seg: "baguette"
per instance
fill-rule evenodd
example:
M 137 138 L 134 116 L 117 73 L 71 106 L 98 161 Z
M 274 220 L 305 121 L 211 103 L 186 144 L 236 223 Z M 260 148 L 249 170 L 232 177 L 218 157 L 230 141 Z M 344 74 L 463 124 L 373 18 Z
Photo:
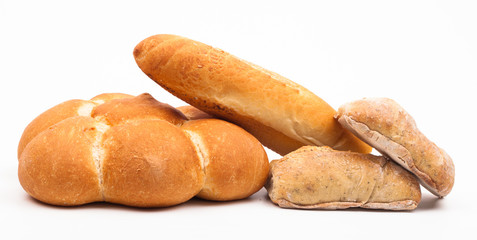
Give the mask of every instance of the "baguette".
M 386 98 L 368 98 L 345 104 L 339 108 L 336 117 L 341 124 L 383 154 L 389 157 L 417 176 L 423 186 L 436 196 L 443 197 L 449 194 L 454 184 L 455 171 L 453 162 L 450 156 L 442 149 L 432 142 L 418 129 L 414 119 L 398 104 L 393 100 Z
M 80 205 L 92 202 L 103 201 L 138 207 L 162 207 L 180 204 L 195 196 L 205 199 L 220 201 L 234 200 L 245 198 L 261 189 L 267 178 L 269 167 L 268 158 L 261 144 L 250 134 L 236 125 L 217 119 L 204 119 L 190 120 L 178 110 L 166 104 L 158 102 L 150 94 L 142 94 L 136 97 L 124 94 L 102 94 L 90 100 L 71 100 L 51 108 L 32 121 L 26 128 L 20 141 L 18 150 L 19 162 L 18 174 L 21 185 L 33 198 L 52 205 L 71 206 Z
M 141 70 L 154 81 L 174 95 L 203 111 L 239 125 L 251 133 L 266 146 L 282 155 L 286 154 L 305 145 L 329 146 L 341 150 L 350 150 L 358 152 L 369 153 L 371 148 L 342 127 L 333 117 L 336 112 L 329 104 L 305 88 L 275 73 L 240 59 L 219 49 L 183 37 L 171 35 L 155 35 L 144 40 L 136 46 L 133 53 L 136 61 Z
M 281 207 L 288 208 L 311 209 L 343 209 L 353 207 L 390 210 L 411 210 L 416 208 L 421 198 L 421 194 L 419 184 L 415 176 L 393 162 L 388 160 L 381 156 L 339 151 L 326 147 L 307 146 L 299 149 L 278 160 L 271 161 L 269 179 L 266 185 L 270 199 Z

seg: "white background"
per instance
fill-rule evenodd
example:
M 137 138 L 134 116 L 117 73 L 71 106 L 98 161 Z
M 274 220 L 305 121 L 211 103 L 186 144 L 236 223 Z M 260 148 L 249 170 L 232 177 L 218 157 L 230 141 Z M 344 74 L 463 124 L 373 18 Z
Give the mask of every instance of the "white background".
M 0 172 L 0 238 L 7 236 L 18 238 L 86 239 L 95 238 L 168 239 L 172 237 L 242 239 L 288 238 L 325 239 L 346 238 L 397 239 L 421 237 L 427 239 L 448 239 L 465 234 L 475 240 L 477 206 L 475 139 L 477 62 L 477 1 L 328 1 L 314 3 L 297 1 L 237 1 L 233 3 L 218 1 L 131 1 L 130 5 L 117 1 L 0 1 L 0 6 L 1 151 Z M 177 34 L 212 45 L 278 73 L 308 88 L 336 108 L 346 102 L 366 97 L 384 96 L 395 99 L 414 117 L 423 132 L 453 157 L 456 168 L 455 187 L 448 197 L 438 200 L 422 188 L 423 198 L 419 207 L 413 212 L 393 212 L 366 210 L 313 211 L 281 209 L 270 202 L 264 190 L 243 201 L 220 203 L 196 200 L 174 207 L 162 209 L 139 209 L 103 203 L 70 208 L 55 207 L 36 202 L 25 193 L 18 182 L 16 148 L 24 127 L 41 112 L 63 101 L 75 98 L 87 99 L 104 92 L 122 92 L 131 94 L 150 93 L 158 100 L 176 106 L 185 104 L 154 84 L 136 65 L 132 55 L 135 45 L 148 36 L 161 33 Z M 271 160 L 279 156 L 268 151 Z

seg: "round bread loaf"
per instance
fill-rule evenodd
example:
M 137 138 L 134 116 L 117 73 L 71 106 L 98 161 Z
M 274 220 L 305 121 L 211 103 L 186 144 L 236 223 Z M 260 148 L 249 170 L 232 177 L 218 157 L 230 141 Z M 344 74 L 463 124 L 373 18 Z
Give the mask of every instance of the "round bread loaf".
M 146 93 L 135 97 L 125 94 L 101 94 L 89 100 L 70 100 L 53 107 L 40 115 L 27 126 L 20 141 L 18 149 L 19 167 L 18 171 L 20 183 L 27 193 L 40 201 L 55 205 L 70 206 L 102 201 L 140 207 L 164 207 L 182 203 L 197 195 L 201 198 L 220 201 L 242 199 L 258 191 L 265 183 L 269 168 L 268 158 L 261 144 L 250 134 L 236 125 L 217 119 L 202 119 L 190 120 L 180 111 L 166 104 L 159 102 Z

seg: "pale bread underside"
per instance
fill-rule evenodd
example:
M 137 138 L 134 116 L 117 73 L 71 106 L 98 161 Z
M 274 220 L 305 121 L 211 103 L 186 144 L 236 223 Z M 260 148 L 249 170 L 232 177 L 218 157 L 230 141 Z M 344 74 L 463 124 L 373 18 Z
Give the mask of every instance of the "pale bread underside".
M 331 210 L 344 209 L 356 207 L 366 208 L 371 209 L 394 210 L 412 210 L 417 207 L 418 203 L 412 200 L 397 201 L 393 202 L 385 203 L 381 203 L 367 202 L 369 203 L 361 202 L 331 202 L 314 204 L 306 205 L 302 205 L 293 203 L 285 199 L 280 199 L 275 202 L 281 207 L 286 208 L 311 209 L 320 209 Z
M 403 167 L 417 176 L 422 186 L 423 186 L 428 190 L 435 195 L 440 196 L 436 189 L 436 185 L 429 176 L 418 169 L 415 164 L 410 152 L 403 146 L 393 141 L 379 132 L 372 130 L 365 124 L 354 120 L 350 117 L 346 115 L 341 115 L 338 119 L 341 125 L 350 131 L 362 140 L 372 146 L 378 151 L 390 158 Z

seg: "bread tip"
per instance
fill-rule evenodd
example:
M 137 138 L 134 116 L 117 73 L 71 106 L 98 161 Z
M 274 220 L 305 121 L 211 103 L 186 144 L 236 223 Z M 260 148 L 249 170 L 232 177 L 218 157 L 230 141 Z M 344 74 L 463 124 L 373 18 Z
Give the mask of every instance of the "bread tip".
M 133 52 L 133 56 L 136 58 L 138 57 L 141 52 L 140 46 L 142 42 L 140 43 L 134 48 Z
M 138 59 L 142 53 L 143 51 L 144 40 L 145 41 L 144 39 L 143 41 L 139 42 L 135 47 L 133 51 L 133 55 L 135 59 Z

